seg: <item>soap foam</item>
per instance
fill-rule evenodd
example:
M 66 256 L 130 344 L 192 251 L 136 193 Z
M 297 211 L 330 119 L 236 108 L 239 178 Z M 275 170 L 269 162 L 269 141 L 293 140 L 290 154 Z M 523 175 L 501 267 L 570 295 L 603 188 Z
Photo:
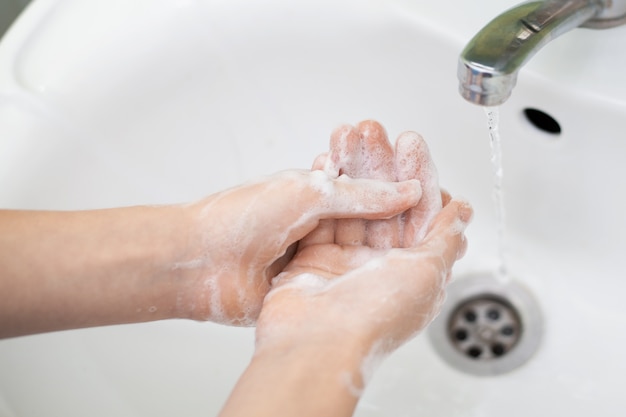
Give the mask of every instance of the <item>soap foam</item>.
M 347 371 L 340 373 L 340 382 L 344 384 L 352 395 L 359 398 L 363 395 L 366 387 L 376 371 L 388 355 L 388 351 L 383 347 L 384 345 L 382 342 L 378 341 L 372 347 L 361 363 L 357 379 L 351 372 Z M 355 379 L 361 380 L 356 382 Z
M 397 162 L 396 168 L 399 181 L 414 178 L 420 181 L 422 188 L 422 198 L 418 206 L 410 210 L 405 218 L 410 233 L 406 233 L 404 245 L 408 247 L 416 246 L 425 236 L 432 220 L 442 208 L 442 199 L 436 166 L 431 158 L 427 144 L 421 136 L 414 132 L 405 132 L 399 136 L 396 145 Z
M 288 273 L 282 273 L 273 278 L 271 285 L 272 289 L 265 298 L 267 300 L 279 292 L 286 290 L 292 290 L 296 289 L 300 291 L 303 291 L 308 294 L 313 294 L 318 293 L 327 289 L 331 281 L 319 275 L 311 273 L 305 273 L 299 274 L 293 277 L 290 277 L 288 282 L 283 282 Z
M 420 135 L 414 132 L 405 132 L 397 139 L 395 153 L 388 140 L 384 128 L 375 121 L 363 121 L 355 128 L 348 125 L 341 126 L 331 134 L 330 152 L 325 159 L 324 171 L 331 177 L 345 175 L 355 178 L 365 178 L 392 181 L 418 180 L 421 185 L 421 199 L 418 205 L 394 221 L 387 220 L 371 221 L 366 224 L 339 223 L 338 228 L 338 236 L 348 236 L 343 243 L 349 243 L 350 235 L 359 234 L 358 229 L 366 229 L 364 238 L 356 239 L 358 244 L 366 244 L 378 248 L 405 247 L 416 246 L 425 236 L 432 220 L 442 207 L 441 193 L 438 182 L 437 170 L 432 160 L 426 143 Z M 357 227 L 357 232 L 349 231 Z
M 209 277 L 205 282 L 205 288 L 209 295 L 208 299 L 209 315 L 206 319 L 212 321 L 219 323 L 223 323 L 227 322 L 226 314 L 222 303 L 221 296 L 221 289 L 217 281 L 217 277 Z
M 423 140 L 418 134 L 402 135 L 398 140 L 397 149 L 402 150 L 404 159 L 400 159 L 401 172 L 395 161 L 394 152 L 387 140 L 379 140 L 384 131 L 363 129 L 363 139 L 356 137 L 354 128 L 344 127 L 334 132 L 335 142 L 329 154 L 322 157 L 316 163 L 325 169 L 310 172 L 300 171 L 289 171 L 276 174 L 286 180 L 293 179 L 293 184 L 312 187 L 323 195 L 318 204 L 301 214 L 288 227 L 278 231 L 276 239 L 270 246 L 278 248 L 273 255 L 276 259 L 283 254 L 289 239 L 293 238 L 294 231 L 303 229 L 310 222 L 331 208 L 336 212 L 362 214 L 367 208 L 370 212 L 373 206 L 365 207 L 357 202 L 367 200 L 365 193 L 380 195 L 380 204 L 373 207 L 383 213 L 389 198 L 397 198 L 398 191 L 395 185 L 366 180 L 354 180 L 348 177 L 359 177 L 389 181 L 413 180 L 414 189 L 422 195 L 419 205 L 410 211 L 411 215 L 396 217 L 388 221 L 370 221 L 367 225 L 368 243 L 374 247 L 387 249 L 401 244 L 392 237 L 402 236 L 406 217 L 416 227 L 420 226 L 424 229 L 417 234 L 421 240 L 432 218 L 441 208 L 441 198 L 436 170 Z M 248 306 L 245 289 L 255 284 L 261 272 L 256 262 L 268 247 L 256 247 L 254 234 L 248 232 L 255 229 L 255 223 L 266 219 L 258 218 L 258 205 L 267 205 L 267 195 L 276 191 L 276 187 L 284 187 L 285 182 L 265 177 L 246 184 L 251 185 L 262 184 L 260 190 L 234 219 L 239 219 L 229 226 L 229 233 L 216 243 L 215 236 L 209 236 L 214 240 L 207 243 L 206 247 L 218 247 L 233 257 L 227 263 L 235 265 L 246 263 L 253 266 L 242 272 L 247 284 L 237 289 L 238 294 L 237 301 L 244 311 L 235 317 L 227 317 L 218 283 L 221 279 L 217 276 L 208 279 L 206 283 L 211 320 L 221 322 L 251 323 L 258 312 L 257 306 Z M 238 191 L 240 186 L 217 194 L 201 209 L 206 222 L 214 222 L 213 211 L 225 199 Z M 362 195 L 339 194 L 336 182 L 364 181 Z M 194 268 L 204 263 L 211 266 L 207 259 L 176 263 L 174 269 Z M 297 176 L 308 175 L 308 181 L 303 181 Z M 289 283 L 306 287 L 302 282 Z M 293 194 L 301 195 L 296 186 Z M 320 285 L 308 287 L 322 289 Z M 236 275 L 236 271 L 230 271 L 230 275 Z M 405 173 L 418 173 L 413 175 L 405 175 Z M 219 257 L 210 261 L 218 262 Z M 303 281 L 314 279 L 309 277 Z
M 389 181 L 394 181 L 395 177 L 393 157 L 393 151 L 386 138 L 382 139 L 371 130 L 365 129 L 362 133 L 362 137 L 350 126 L 342 126 L 334 132 L 331 138 L 331 150 L 326 162 L 324 169 L 330 177 L 336 177 L 344 174 L 354 178 L 365 178 Z

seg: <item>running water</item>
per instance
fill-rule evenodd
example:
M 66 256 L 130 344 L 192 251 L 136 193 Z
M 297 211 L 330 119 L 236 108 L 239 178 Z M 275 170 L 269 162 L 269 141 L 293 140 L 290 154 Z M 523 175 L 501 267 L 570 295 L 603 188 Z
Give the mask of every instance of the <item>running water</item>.
M 508 280 L 508 272 L 506 262 L 505 248 L 506 244 L 505 239 L 505 213 L 502 189 L 503 170 L 502 165 L 502 154 L 501 141 L 499 131 L 499 107 L 485 107 L 485 111 L 487 116 L 490 142 L 492 153 L 491 161 L 492 165 L 494 182 L 492 196 L 495 210 L 498 244 L 499 265 L 496 271 L 496 277 L 502 281 Z

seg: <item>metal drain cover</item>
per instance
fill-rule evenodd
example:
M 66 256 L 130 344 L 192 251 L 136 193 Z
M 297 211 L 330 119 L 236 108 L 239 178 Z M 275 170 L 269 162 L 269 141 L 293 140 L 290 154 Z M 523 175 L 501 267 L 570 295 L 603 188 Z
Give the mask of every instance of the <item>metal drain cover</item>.
M 449 319 L 448 328 L 450 341 L 461 353 L 474 360 L 491 360 L 505 355 L 513 349 L 520 338 L 522 329 L 520 319 L 514 308 L 504 300 L 492 295 L 486 295 L 478 298 L 470 299 L 458 306 Z
M 489 273 L 457 278 L 448 288 L 446 301 L 439 315 L 429 328 L 428 333 L 434 348 L 444 361 L 456 369 L 466 373 L 483 376 L 503 374 L 521 366 L 531 358 L 539 346 L 543 331 L 543 320 L 539 307 L 531 293 L 517 281 L 511 280 L 504 282 L 495 278 Z

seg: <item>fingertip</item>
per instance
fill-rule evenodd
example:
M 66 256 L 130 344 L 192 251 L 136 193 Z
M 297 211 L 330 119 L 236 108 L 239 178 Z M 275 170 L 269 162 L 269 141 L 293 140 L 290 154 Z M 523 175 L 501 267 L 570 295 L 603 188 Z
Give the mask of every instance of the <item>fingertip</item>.
M 473 218 L 474 211 L 471 205 L 467 200 L 461 199 L 453 199 L 458 205 L 458 209 L 459 216 L 462 221 L 467 224 L 471 222 Z
M 359 164 L 360 153 L 359 134 L 356 128 L 347 124 L 343 124 L 332 131 L 330 141 L 330 151 L 325 164 L 325 169 L 330 174 L 335 177 L 345 174 L 352 176 L 357 174 L 356 170 Z
M 395 149 L 396 147 L 396 153 L 400 158 L 404 158 L 416 161 L 422 159 L 421 154 L 429 154 L 428 148 L 426 142 L 422 136 L 416 132 L 412 131 L 406 131 L 401 133 L 396 140 Z
M 416 151 L 419 146 L 425 142 L 423 138 L 419 133 L 412 131 L 405 131 L 399 135 L 396 141 L 396 150 L 399 151 L 404 152 L 412 150 Z
M 377 138 L 382 137 L 387 138 L 387 134 L 385 129 L 382 124 L 372 119 L 370 119 L 359 122 L 356 127 L 359 133 L 364 137 L 373 137 Z
M 331 133 L 330 140 L 330 144 L 331 150 L 335 146 L 342 144 L 343 140 L 350 134 L 355 131 L 354 127 L 348 124 L 342 124 L 334 129 Z
M 324 170 L 325 168 L 328 157 L 328 153 L 326 152 L 317 156 L 314 161 L 312 165 L 312 169 L 313 171 L 318 170 Z

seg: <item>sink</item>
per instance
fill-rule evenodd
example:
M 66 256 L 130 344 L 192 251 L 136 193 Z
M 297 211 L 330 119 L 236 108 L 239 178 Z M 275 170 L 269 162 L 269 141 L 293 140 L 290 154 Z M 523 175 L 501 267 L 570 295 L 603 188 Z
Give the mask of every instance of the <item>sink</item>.
M 507 2 L 488 0 L 480 11 L 459 0 L 454 11 L 447 4 L 425 5 L 403 0 L 267 2 L 162 0 L 121 1 L 35 0 L 0 43 L 0 206 L 6 208 L 50 209 L 86 209 L 126 205 L 188 202 L 254 177 L 284 169 L 309 167 L 315 155 L 327 149 L 330 131 L 338 125 L 373 117 L 384 124 L 392 138 L 405 130 L 417 130 L 427 139 L 444 188 L 473 202 L 477 217 L 468 230 L 469 251 L 454 271 L 458 281 L 475 272 L 493 271 L 499 262 L 487 123 L 483 109 L 465 103 L 457 92 L 456 57 L 473 32 L 504 9 Z M 496 376 L 474 376 L 448 366 L 425 333 L 401 348 L 379 368 L 357 409 L 356 416 L 436 416 L 620 415 L 626 404 L 620 384 L 626 371 L 626 304 L 622 265 L 626 242 L 626 194 L 620 184 L 626 174 L 624 133 L 626 116 L 625 53 L 608 47 L 626 42 L 626 27 L 602 32 L 581 31 L 564 36 L 521 72 L 513 97 L 499 110 L 503 147 L 507 261 L 510 272 L 533 295 L 542 311 L 544 334 L 536 352 L 521 368 Z M 199 416 L 216 415 L 253 351 L 253 330 L 184 321 L 168 321 L 53 333 L 0 341 L 0 416 Z M 526 108 L 536 108 L 552 116 L 562 128 L 558 136 L 540 130 L 523 115 Z

